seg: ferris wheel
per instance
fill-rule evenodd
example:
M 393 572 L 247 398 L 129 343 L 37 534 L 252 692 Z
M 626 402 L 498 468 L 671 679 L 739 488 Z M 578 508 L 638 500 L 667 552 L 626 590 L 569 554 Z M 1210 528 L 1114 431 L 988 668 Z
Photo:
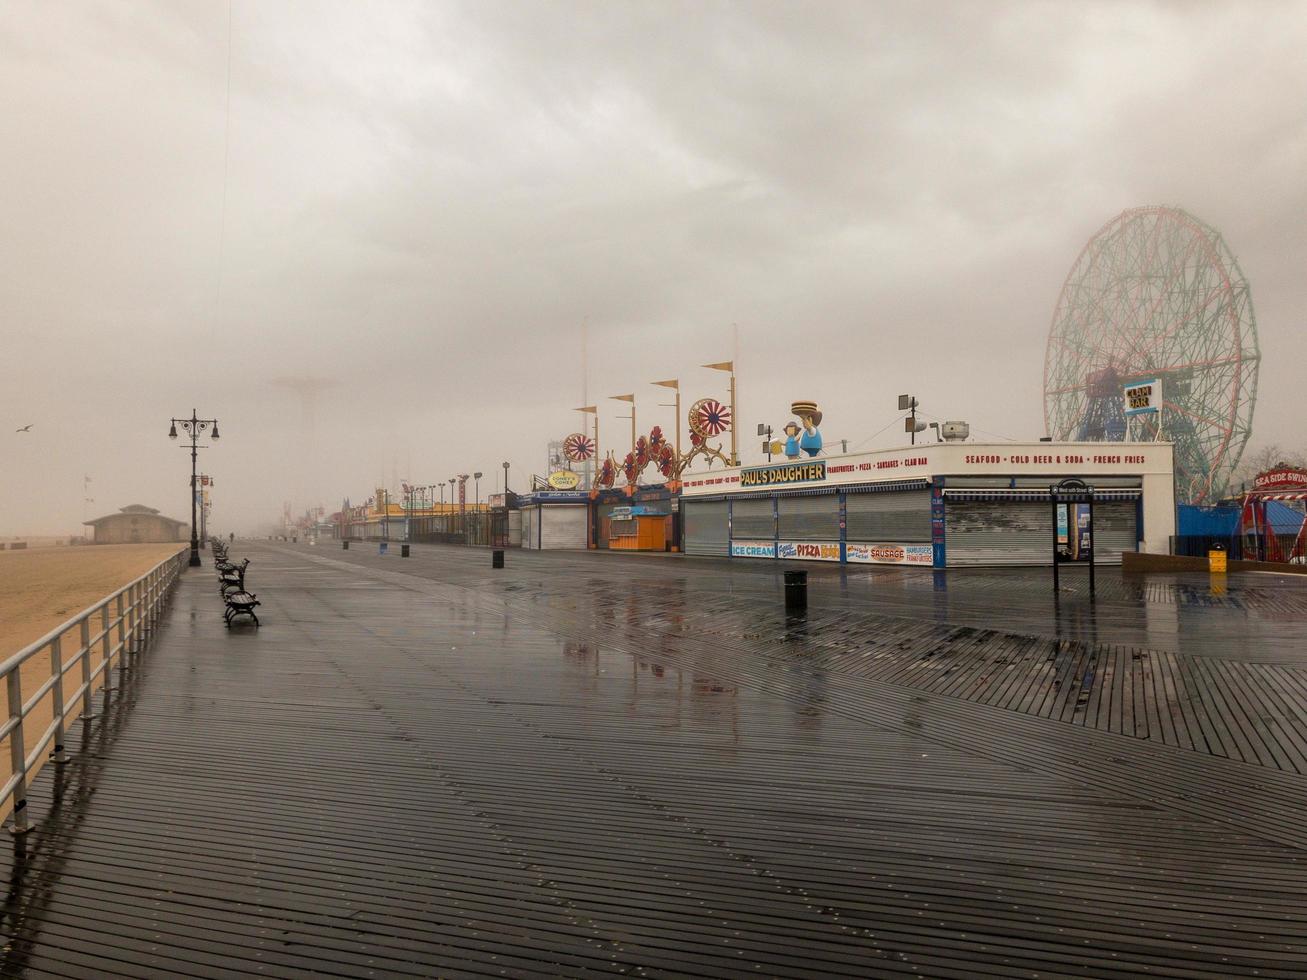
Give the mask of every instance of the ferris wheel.
M 1223 495 L 1251 432 L 1260 356 L 1250 286 L 1219 232 L 1182 210 L 1165 207 L 1144 207 L 1125 211 L 1108 222 L 1085 246 L 1066 279 L 1055 309 L 1046 349 L 1044 395 L 1046 430 L 1057 441 L 1150 441 L 1157 438 L 1174 443 L 1177 496 L 1181 501 L 1200 502 Z M 1122 386 L 1155 378 L 1160 383 L 1162 406 L 1156 415 L 1128 417 L 1123 407 Z

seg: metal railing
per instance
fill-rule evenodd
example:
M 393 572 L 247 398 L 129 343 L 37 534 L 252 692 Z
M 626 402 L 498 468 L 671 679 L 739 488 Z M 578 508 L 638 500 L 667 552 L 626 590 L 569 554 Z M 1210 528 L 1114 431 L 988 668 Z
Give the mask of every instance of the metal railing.
M 0 728 L 0 740 L 9 739 L 10 775 L 0 791 L 0 809 L 12 802 L 12 833 L 21 834 L 32 828 L 26 813 L 28 778 L 39 767 L 42 753 L 52 746 L 49 762 L 58 765 L 71 761 L 64 744 L 68 718 L 65 705 L 81 703 L 80 720 L 87 721 L 96 717 L 93 699 L 100 678 L 107 697 L 112 688 L 112 669 L 116 659 L 125 671 L 123 655 L 141 652 L 161 620 L 165 605 L 182 571 L 187 567 L 188 550 L 182 550 L 0 663 L 0 674 L 7 687 L 8 718 Z M 50 677 L 24 698 L 21 671 L 24 665 L 35 660 L 48 653 Z M 52 719 L 29 751 L 24 722 L 49 696 L 52 700 Z M 68 634 L 75 632 L 78 651 L 66 660 L 63 651 Z M 77 688 L 65 692 L 65 675 L 76 669 L 81 674 Z M 92 664 L 93 655 L 98 655 L 98 663 Z

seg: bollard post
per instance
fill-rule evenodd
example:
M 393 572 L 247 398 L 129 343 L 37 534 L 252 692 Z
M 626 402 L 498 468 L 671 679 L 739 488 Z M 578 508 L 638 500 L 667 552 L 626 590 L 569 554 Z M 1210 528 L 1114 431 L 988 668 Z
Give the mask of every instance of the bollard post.
M 492 551 L 492 568 L 504 568 L 504 551 L 496 549 Z
M 784 572 L 785 606 L 787 610 L 795 611 L 807 609 L 807 572 L 798 570 Z
M 350 543 L 348 539 L 342 541 L 342 546 L 343 550 L 348 550 Z
M 388 542 L 384 541 L 379 542 L 379 555 L 386 555 L 388 551 Z
M 410 545 L 406 543 L 401 545 L 401 557 L 406 558 L 410 556 Z

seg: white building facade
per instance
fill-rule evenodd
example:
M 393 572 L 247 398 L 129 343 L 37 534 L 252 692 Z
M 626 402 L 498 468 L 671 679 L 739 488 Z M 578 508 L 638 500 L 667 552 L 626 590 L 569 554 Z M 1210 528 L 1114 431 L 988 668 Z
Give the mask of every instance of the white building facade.
M 766 465 L 686 473 L 680 495 L 686 554 L 871 564 L 903 564 L 939 568 L 973 565 L 1051 565 L 1056 533 L 1050 486 L 1066 479 L 1080 479 L 1094 489 L 1095 562 L 1119 564 L 1123 551 L 1167 553 L 1176 528 L 1172 446 L 1167 443 L 1002 443 L 940 442 L 874 452 L 779 461 Z

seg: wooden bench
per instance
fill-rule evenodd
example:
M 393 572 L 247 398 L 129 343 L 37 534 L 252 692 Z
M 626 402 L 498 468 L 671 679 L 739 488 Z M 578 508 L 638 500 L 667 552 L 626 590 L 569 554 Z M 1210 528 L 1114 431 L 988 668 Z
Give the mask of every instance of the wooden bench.
M 219 576 L 219 590 L 224 596 L 230 592 L 243 592 L 245 572 L 251 560 L 245 558 L 239 566 L 228 562 L 222 562 L 217 565 Z
M 227 607 L 224 616 L 226 625 L 230 627 L 233 620 L 237 617 L 243 615 L 250 617 L 256 626 L 261 625 L 253 609 L 260 604 L 255 595 L 244 591 L 237 591 L 223 596 Z

